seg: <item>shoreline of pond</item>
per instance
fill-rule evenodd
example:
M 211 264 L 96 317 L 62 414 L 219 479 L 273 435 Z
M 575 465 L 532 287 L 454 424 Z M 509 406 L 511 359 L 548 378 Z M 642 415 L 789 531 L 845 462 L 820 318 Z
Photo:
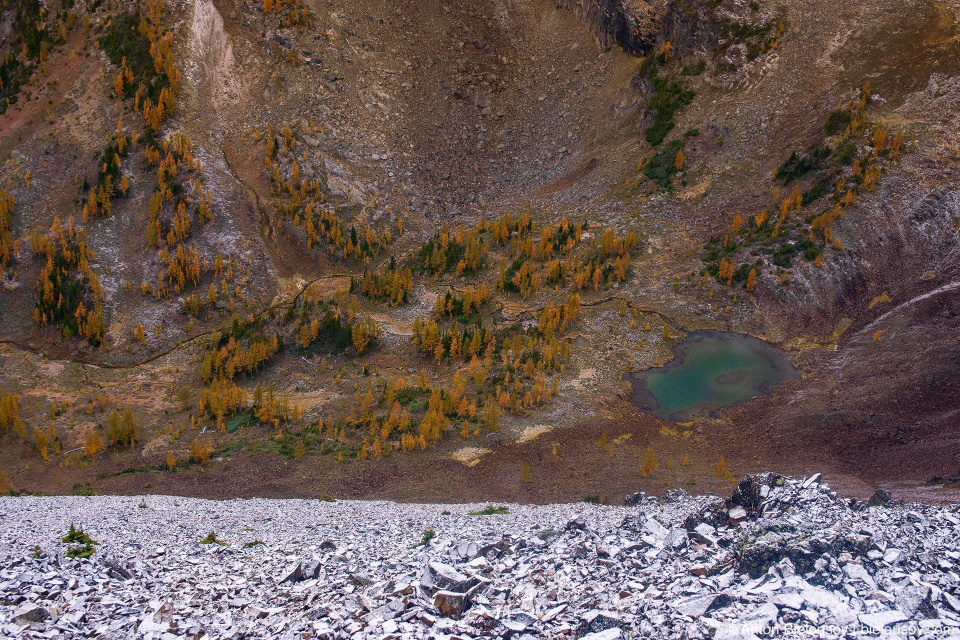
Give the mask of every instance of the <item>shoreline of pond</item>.
M 663 366 L 625 374 L 622 378 L 631 384 L 630 401 L 646 413 L 677 422 L 683 422 L 709 415 L 718 409 L 736 405 L 762 395 L 770 395 L 774 387 L 783 380 L 800 379 L 800 373 L 795 366 L 791 354 L 766 341 L 744 334 L 712 330 L 702 330 L 689 333 L 684 341 L 671 348 L 673 358 Z M 649 387 L 651 378 L 667 377 L 687 366 L 690 361 L 698 355 L 696 350 L 705 346 L 714 346 L 723 343 L 735 345 L 741 349 L 739 354 L 743 356 L 743 348 L 760 361 L 767 362 L 776 379 L 762 379 L 751 385 L 751 393 L 739 393 L 739 398 L 731 402 L 700 402 L 664 413 L 664 403 Z M 719 371 L 712 381 L 720 380 L 719 384 L 730 387 L 741 384 L 749 368 L 742 367 Z

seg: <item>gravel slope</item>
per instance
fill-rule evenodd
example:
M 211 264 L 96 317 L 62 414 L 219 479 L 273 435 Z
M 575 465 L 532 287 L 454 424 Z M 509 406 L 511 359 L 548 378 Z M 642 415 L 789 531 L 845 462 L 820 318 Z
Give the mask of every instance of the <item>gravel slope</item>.
M 767 474 L 745 478 L 730 499 L 671 492 L 665 499 L 628 495 L 629 508 L 576 504 L 533 506 L 507 505 L 508 514 L 470 515 L 488 505 L 433 505 L 351 501 L 265 500 L 211 501 L 163 496 L 127 497 L 19 497 L 0 500 L 0 637 L 374 638 L 485 637 L 544 638 L 756 638 L 756 634 L 801 637 L 856 637 L 885 632 L 934 637 L 960 636 L 960 579 L 957 568 L 960 520 L 950 509 L 890 503 L 873 508 L 839 499 L 815 476 L 803 481 Z M 73 523 L 98 543 L 89 559 L 66 557 L 70 545 L 60 541 Z M 416 546 L 430 529 L 436 536 L 425 546 Z M 221 543 L 200 544 L 211 531 Z

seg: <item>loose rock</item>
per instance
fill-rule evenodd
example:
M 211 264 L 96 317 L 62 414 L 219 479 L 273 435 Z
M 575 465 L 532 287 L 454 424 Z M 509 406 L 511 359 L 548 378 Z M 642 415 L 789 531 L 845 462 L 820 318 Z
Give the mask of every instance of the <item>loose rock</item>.
M 800 637 L 832 637 L 821 630 L 845 628 L 846 637 L 865 637 L 909 628 L 915 638 L 948 638 L 960 625 L 960 520 L 948 509 L 887 501 L 885 508 L 854 509 L 817 479 L 799 480 L 765 473 L 743 479 L 729 500 L 674 492 L 663 502 L 643 495 L 632 508 L 579 504 L 533 506 L 511 505 L 506 515 L 470 516 L 484 505 L 423 505 L 382 502 L 242 500 L 219 502 L 173 497 L 0 497 L 0 637 L 73 638 L 100 637 L 319 638 L 476 638 L 480 637 L 613 639 L 628 638 L 753 639 L 790 624 Z M 68 558 L 61 538 L 73 522 L 101 543 L 90 558 Z M 211 530 L 223 544 L 196 545 Z M 437 534 L 427 547 L 417 546 L 428 528 Z

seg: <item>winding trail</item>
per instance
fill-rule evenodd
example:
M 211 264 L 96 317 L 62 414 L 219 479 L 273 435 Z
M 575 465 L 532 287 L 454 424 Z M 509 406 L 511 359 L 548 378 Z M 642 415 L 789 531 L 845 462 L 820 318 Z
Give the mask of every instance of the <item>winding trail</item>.
M 66 360 L 83 366 L 86 379 L 94 385 L 102 388 L 101 384 L 93 380 L 89 376 L 87 367 L 94 367 L 111 370 L 131 370 L 149 364 L 169 355 L 178 349 L 185 347 L 198 340 L 219 331 L 220 327 L 203 331 L 183 339 L 165 349 L 137 362 L 120 364 L 91 360 L 83 358 L 64 358 Z M 680 333 L 685 334 L 690 332 L 663 312 L 636 306 L 628 299 L 622 296 L 609 296 L 598 300 L 582 303 L 580 307 L 596 307 L 612 302 L 623 301 L 642 314 L 655 316 Z M 357 277 L 357 274 L 348 274 L 338 273 L 319 276 L 309 281 L 288 301 L 277 303 L 261 309 L 253 316 L 258 318 L 272 310 L 286 308 L 296 303 L 313 284 L 325 280 Z M 0 344 L 6 344 L 45 358 L 60 359 L 42 350 L 14 339 L 0 338 Z M 517 320 L 535 316 L 547 308 L 545 304 L 537 307 L 526 309 L 516 315 Z M 957 282 L 953 288 L 960 288 L 960 282 Z M 495 311 L 503 310 L 502 303 Z M 927 297 L 936 293 L 932 291 Z
M 220 326 L 193 335 L 183 339 L 165 349 L 137 362 L 124 364 L 118 364 L 99 361 L 93 361 L 83 358 L 59 358 L 37 348 L 13 339 L 5 338 L 0 338 L 0 345 L 5 344 L 36 355 L 57 360 L 63 359 L 81 365 L 113 370 L 125 370 L 132 369 L 149 364 L 172 353 L 179 348 L 184 347 L 200 338 L 208 336 L 220 330 Z M 272 310 L 288 307 L 296 303 L 303 294 L 314 284 L 322 280 L 350 277 L 356 277 L 356 274 L 329 274 L 312 279 L 306 283 L 292 299 L 265 307 L 256 313 L 254 317 L 258 318 Z

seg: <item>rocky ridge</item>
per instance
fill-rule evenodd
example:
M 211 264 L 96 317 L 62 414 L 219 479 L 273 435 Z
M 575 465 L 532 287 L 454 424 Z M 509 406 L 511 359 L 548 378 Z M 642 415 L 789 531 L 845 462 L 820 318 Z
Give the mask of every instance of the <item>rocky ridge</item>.
M 482 516 L 483 505 L 438 505 L 377 502 L 240 500 L 220 502 L 162 496 L 126 497 L 0 498 L 0 633 L 3 637 L 200 638 L 590 638 L 755 638 L 761 635 L 834 638 L 892 634 L 924 638 L 960 636 L 960 584 L 957 537 L 960 521 L 953 509 L 891 502 L 882 490 L 867 504 L 841 499 L 815 476 L 801 480 L 766 473 L 742 479 L 731 497 L 691 496 L 678 489 L 659 499 L 635 493 L 624 507 L 577 504 L 533 506 L 511 505 Z M 89 558 L 72 558 L 61 539 L 73 523 L 96 542 Z

